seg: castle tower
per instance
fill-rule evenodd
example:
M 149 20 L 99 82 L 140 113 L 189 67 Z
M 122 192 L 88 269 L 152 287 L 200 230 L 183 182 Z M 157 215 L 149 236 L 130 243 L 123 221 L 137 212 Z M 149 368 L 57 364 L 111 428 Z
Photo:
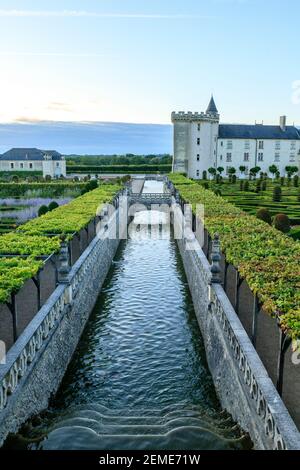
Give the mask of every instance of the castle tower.
M 219 114 L 212 95 L 207 109 L 205 113 L 191 112 L 173 112 L 171 117 L 174 128 L 173 168 L 173 172 L 185 173 L 190 177 L 196 179 L 202 178 L 202 173 L 210 167 L 216 166 L 217 148 L 219 125 Z

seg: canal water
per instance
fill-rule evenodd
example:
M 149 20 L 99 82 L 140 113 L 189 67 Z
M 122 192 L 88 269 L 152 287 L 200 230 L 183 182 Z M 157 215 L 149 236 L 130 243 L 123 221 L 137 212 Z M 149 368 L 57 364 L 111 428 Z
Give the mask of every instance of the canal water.
M 145 213 L 145 224 L 140 223 L 144 216 L 140 212 L 138 230 L 133 238 L 121 243 L 106 281 L 59 390 L 48 410 L 24 425 L 17 436 L 9 436 L 5 448 L 46 449 L 203 449 L 241 449 L 250 446 L 247 439 L 228 415 L 220 407 L 206 361 L 203 342 L 195 315 L 191 297 L 179 252 L 171 232 L 166 226 L 161 230 L 149 227 L 147 218 L 149 214 Z

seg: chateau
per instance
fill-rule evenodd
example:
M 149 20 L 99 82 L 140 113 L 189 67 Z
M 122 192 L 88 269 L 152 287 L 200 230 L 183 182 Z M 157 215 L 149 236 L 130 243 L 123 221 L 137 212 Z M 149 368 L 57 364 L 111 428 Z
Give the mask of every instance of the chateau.
M 59 152 L 52 150 L 42 150 L 35 148 L 14 148 L 0 155 L 0 171 L 5 172 L 27 171 L 30 172 L 42 172 L 44 176 L 58 177 L 62 176 L 66 177 L 66 162 L 64 157 Z
M 203 171 L 212 168 L 223 167 L 227 175 L 230 167 L 236 168 L 236 174 L 241 176 L 249 174 L 249 170 L 254 167 L 260 167 L 261 171 L 269 173 L 270 165 L 276 165 L 282 176 L 286 173 L 285 166 L 299 166 L 300 138 L 300 131 L 294 126 L 287 126 L 286 121 L 286 116 L 282 116 L 278 125 L 270 125 L 256 124 L 252 125 L 238 124 L 220 124 L 220 116 L 212 96 L 205 113 L 179 112 L 173 112 L 171 117 L 174 128 L 174 143 L 173 172 L 185 172 L 189 177 L 196 179 L 202 178 Z M 239 166 L 245 166 L 245 172 L 240 172 Z

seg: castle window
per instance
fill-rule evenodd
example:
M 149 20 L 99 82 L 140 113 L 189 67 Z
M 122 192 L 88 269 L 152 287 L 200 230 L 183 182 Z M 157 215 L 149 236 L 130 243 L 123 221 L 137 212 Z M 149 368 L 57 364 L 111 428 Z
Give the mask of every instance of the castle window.
M 263 157 L 264 157 L 263 153 L 258 153 L 258 161 L 262 162 L 263 161 Z
M 227 149 L 232 149 L 233 145 L 232 141 L 227 141 Z
M 197 170 L 196 175 L 198 178 L 200 174 L 199 170 Z
M 24 163 L 20 163 L 20 168 L 24 169 L 22 168 L 24 168 Z
M 56 165 L 56 167 L 59 167 L 59 162 L 57 162 Z
M 290 161 L 291 162 L 295 162 L 295 155 L 294 154 L 290 154 L 289 162 Z
M 10 168 L 13 169 L 14 169 L 14 164 L 12 161 L 10 164 Z
M 197 154 L 197 161 L 200 161 L 200 154 Z
M 280 154 L 279 153 L 275 153 L 275 162 L 279 162 L 280 160 Z
M 296 143 L 297 142 L 293 141 L 291 143 L 291 150 L 296 150 Z
M 197 138 L 197 145 L 200 145 L 200 138 Z
M 275 144 L 275 150 L 280 150 L 281 146 L 281 142 L 280 141 L 276 141 Z
M 248 163 L 249 159 L 249 153 L 247 152 L 245 153 L 244 154 L 244 161 L 247 161 Z
M 250 149 L 250 142 L 249 141 L 245 141 L 245 149 Z
M 201 126 L 199 122 L 197 126 L 198 131 L 202 130 L 201 129 Z
M 264 141 L 260 140 L 259 143 L 259 149 L 264 149 Z
M 33 164 L 31 163 L 29 163 L 29 168 L 32 169 L 33 168 Z
M 222 161 L 223 157 L 224 156 L 220 155 L 220 161 Z
M 231 153 L 227 153 L 226 156 L 226 162 L 231 162 L 232 160 L 232 154 Z
M 221 146 L 222 148 L 223 146 L 223 142 L 222 140 L 220 144 Z

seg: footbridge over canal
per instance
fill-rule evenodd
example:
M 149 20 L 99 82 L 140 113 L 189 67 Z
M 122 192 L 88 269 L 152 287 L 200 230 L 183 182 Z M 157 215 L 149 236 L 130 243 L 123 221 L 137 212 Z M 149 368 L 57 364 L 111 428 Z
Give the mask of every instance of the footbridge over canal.
M 6 365 L 0 365 L 0 441 L 7 448 L 48 449 L 162 449 L 247 449 L 253 446 L 258 449 L 300 449 L 299 433 L 238 318 L 218 279 L 219 241 L 214 239 L 211 265 L 194 235 L 187 224 L 174 196 L 174 192 L 166 177 L 149 180 L 145 179 L 137 193 L 130 184 L 116 201 L 114 213 L 103 210 L 98 233 L 72 267 L 68 265 L 67 252 L 62 250 L 61 259 L 64 274 L 53 293 L 7 354 Z M 148 212 L 144 207 L 146 222 L 141 224 L 143 212 L 137 207 L 143 237 L 127 238 L 123 232 L 115 238 L 115 226 L 119 221 L 121 211 L 128 213 L 128 207 L 143 204 L 148 209 L 153 205 L 172 205 L 174 229 L 184 227 L 182 239 L 175 239 L 164 225 L 160 237 L 152 238 L 148 225 Z M 50 406 L 48 401 L 55 395 Z

